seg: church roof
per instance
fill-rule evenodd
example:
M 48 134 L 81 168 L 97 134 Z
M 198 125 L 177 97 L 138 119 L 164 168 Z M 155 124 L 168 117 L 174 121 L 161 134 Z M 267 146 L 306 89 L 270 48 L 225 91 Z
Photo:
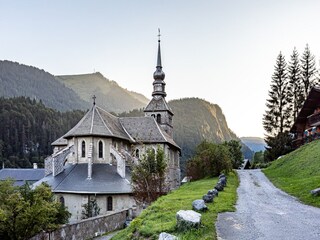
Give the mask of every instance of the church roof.
M 169 111 L 173 115 L 172 110 L 167 103 L 163 97 L 159 97 L 161 98 L 154 98 L 152 99 L 144 110 L 144 112 L 164 111 Z
M 102 136 L 115 137 L 123 139 L 130 140 L 130 138 L 121 125 L 119 118 L 106 111 L 99 107 L 94 104 L 93 106 L 78 123 L 78 124 L 63 136 L 65 138 L 70 138 L 76 136 Z
M 117 171 L 117 167 L 107 164 L 92 164 L 92 177 L 89 181 L 87 178 L 88 174 L 88 164 L 66 164 L 64 171 L 53 178 L 52 174 L 45 177 L 36 183 L 34 184 L 38 185 L 44 182 L 48 183 L 51 187 L 53 192 L 58 193 L 66 193 L 89 194 L 123 194 L 132 192 L 130 182 L 131 176 L 128 170 L 126 172 L 126 178 L 121 178 Z
M 123 126 L 133 139 L 138 142 L 151 143 L 169 143 L 174 146 L 178 148 L 180 148 L 167 133 L 161 129 L 153 117 L 123 117 L 125 118 L 120 118 L 120 122 L 121 122 Z

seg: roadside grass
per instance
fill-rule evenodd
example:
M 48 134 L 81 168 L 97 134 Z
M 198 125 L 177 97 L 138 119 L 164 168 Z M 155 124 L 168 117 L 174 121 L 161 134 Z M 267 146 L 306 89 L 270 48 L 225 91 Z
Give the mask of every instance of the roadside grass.
M 217 178 L 208 178 L 184 184 L 178 189 L 165 196 L 161 197 L 141 213 L 141 215 L 134 219 L 128 227 L 120 232 L 112 238 L 114 240 L 137 239 L 146 239 L 150 240 L 154 239 L 158 239 L 158 235 L 162 232 L 170 233 L 179 237 L 179 239 L 191 240 L 206 239 L 217 239 L 216 235 L 215 224 L 218 213 L 235 210 L 234 204 L 235 205 L 237 198 L 236 190 L 239 184 L 238 178 L 236 173 L 233 172 L 228 175 L 228 184 L 222 192 L 219 192 L 219 196 L 215 198 L 213 203 L 206 204 L 209 210 L 203 213 L 201 220 L 202 226 L 198 229 L 181 232 L 177 231 L 176 226 L 176 213 L 180 210 L 192 210 L 192 202 L 197 199 L 202 199 L 203 195 L 213 188 L 218 180 Z
M 275 161 L 267 168 L 263 170 L 266 175 L 271 181 L 274 185 L 291 195 L 295 196 L 301 201 L 306 204 L 311 205 L 316 207 L 320 207 L 320 197 L 311 196 L 310 191 L 320 187 L 320 140 L 317 140 L 308 144 L 307 144 Z

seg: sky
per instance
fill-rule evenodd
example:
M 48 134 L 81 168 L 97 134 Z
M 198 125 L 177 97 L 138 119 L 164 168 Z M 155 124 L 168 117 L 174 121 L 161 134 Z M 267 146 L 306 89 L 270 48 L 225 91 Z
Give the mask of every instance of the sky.
M 8 60 L 37 67 L 55 75 L 67 75 L 100 72 L 108 79 L 113 80 L 126 89 L 141 93 L 151 99 L 153 76 L 156 64 L 158 27 L 161 29 L 161 44 L 162 62 L 166 85 L 167 100 L 189 97 L 198 97 L 220 106 L 226 118 L 229 128 L 239 136 L 250 136 L 265 137 L 261 119 L 266 109 L 265 105 L 277 56 L 280 52 L 289 60 L 295 46 L 301 55 L 307 43 L 316 59 L 319 68 L 320 48 L 320 1 L 316 0 L 205 0 L 146 0 L 142 1 L 122 0 L 57 0 L 53 1 L 43 0 L 10 0 L 6 1 L 0 0 L 0 60 Z

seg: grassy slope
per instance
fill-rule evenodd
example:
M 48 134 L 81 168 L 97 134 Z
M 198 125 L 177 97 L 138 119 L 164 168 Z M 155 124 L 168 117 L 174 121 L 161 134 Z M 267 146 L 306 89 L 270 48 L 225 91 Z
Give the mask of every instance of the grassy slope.
M 130 224 L 130 226 L 119 233 L 112 239 L 158 239 L 158 234 L 164 231 L 180 237 L 179 239 L 186 239 L 190 240 L 195 239 L 216 239 L 215 224 L 218 212 L 234 211 L 234 205 L 236 202 L 236 190 L 239 183 L 236 174 L 230 173 L 228 179 L 228 185 L 223 192 L 220 192 L 218 197 L 214 199 L 214 203 L 207 204 L 209 210 L 202 214 L 202 227 L 197 230 L 192 230 L 185 232 L 177 232 L 175 228 L 176 222 L 176 213 L 180 210 L 187 210 L 192 209 L 192 200 L 200 199 L 208 190 L 213 188 L 218 179 L 214 178 L 206 179 L 185 184 L 178 189 L 167 195 L 160 198 L 148 208 Z
M 320 187 L 320 140 L 318 140 L 301 147 L 295 151 L 273 162 L 271 166 L 264 170 L 264 172 L 267 176 L 274 184 L 276 186 L 280 188 L 289 194 L 295 196 L 303 202 L 307 204 L 315 206 L 320 208 L 320 197 L 314 197 L 310 194 L 310 190 Z

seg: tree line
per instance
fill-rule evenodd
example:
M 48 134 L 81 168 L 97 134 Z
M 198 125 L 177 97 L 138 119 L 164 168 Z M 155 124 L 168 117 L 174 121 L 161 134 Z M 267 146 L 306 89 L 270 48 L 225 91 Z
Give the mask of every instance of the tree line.
M 52 153 L 52 148 L 51 143 L 64 134 L 78 122 L 84 114 L 84 112 L 79 110 L 64 112 L 57 111 L 50 108 L 45 107 L 43 103 L 27 97 L 5 98 L 1 97 L 0 100 L 0 154 L 1 167 L 3 162 L 5 167 L 22 168 L 31 167 L 33 163 L 38 163 L 39 167 L 43 166 L 43 162 L 44 158 Z
M 300 110 L 312 87 L 319 84 L 319 73 L 316 67 L 315 57 L 311 52 L 309 46 L 307 44 L 301 57 L 295 47 L 293 50 L 288 63 L 285 59 L 285 56 L 280 52 L 277 58 L 273 73 L 267 100 L 266 101 L 266 110 L 263 116 L 263 126 L 267 134 L 266 135 L 265 140 L 268 146 L 264 155 L 265 161 L 271 161 L 287 153 L 292 150 L 291 142 L 291 138 L 289 134 L 289 130 L 296 119 Z

